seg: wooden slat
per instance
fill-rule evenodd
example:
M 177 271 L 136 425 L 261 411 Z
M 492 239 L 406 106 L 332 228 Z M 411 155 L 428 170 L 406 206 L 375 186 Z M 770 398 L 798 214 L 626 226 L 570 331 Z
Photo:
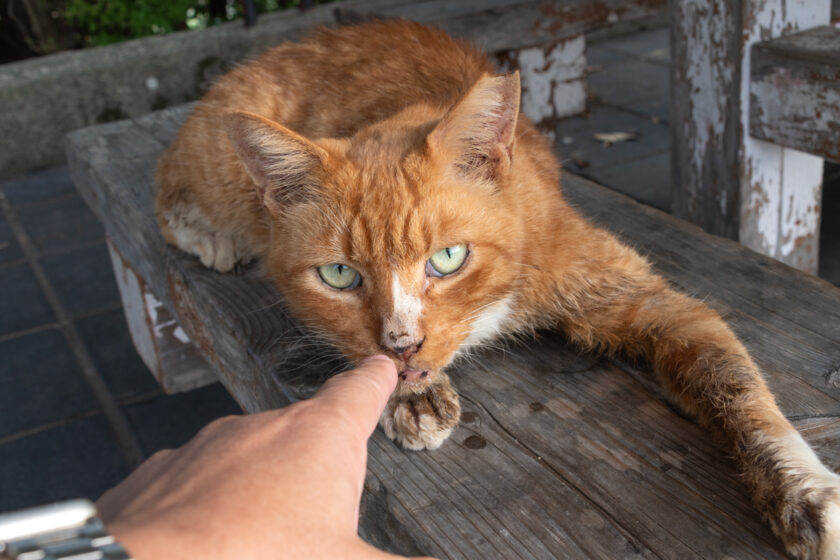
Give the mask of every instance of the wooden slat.
M 483 353 L 475 362 L 455 364 L 451 376 L 462 397 L 463 422 L 437 452 L 412 452 L 399 449 L 378 430 L 372 439 L 360 530 L 367 540 L 396 552 L 452 558 L 785 558 L 779 545 L 754 512 L 729 463 L 696 425 L 675 413 L 662 399 L 651 375 L 596 356 L 580 355 L 558 333 L 544 332 L 538 339 Z M 275 289 L 250 269 L 241 274 L 219 274 L 205 269 L 194 259 L 164 245 L 153 221 L 151 180 L 155 161 L 188 111 L 188 107 L 74 132 L 67 143 L 71 172 L 78 189 L 102 221 L 121 253 L 164 303 L 177 314 L 183 327 L 239 403 L 249 412 L 280 406 L 309 394 L 333 363 L 325 349 L 290 319 Z M 804 275 L 572 175 L 565 177 L 565 195 L 577 206 L 647 254 L 670 280 L 727 313 L 766 372 L 786 411 L 818 442 L 831 442 L 837 427 L 827 418 L 840 414 L 836 367 L 840 360 L 840 290 Z M 823 444 L 827 463 L 837 468 L 838 450 Z
M 822 26 L 795 34 L 754 44 L 752 48 L 752 63 L 750 93 L 750 134 L 754 137 L 840 162 L 840 29 L 830 26 Z

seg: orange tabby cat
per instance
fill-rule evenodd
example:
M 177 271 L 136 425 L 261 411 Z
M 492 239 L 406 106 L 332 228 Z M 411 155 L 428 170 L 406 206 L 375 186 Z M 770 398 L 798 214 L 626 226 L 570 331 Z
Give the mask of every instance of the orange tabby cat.
M 716 313 L 700 302 L 671 290 L 640 255 L 585 221 L 561 198 L 559 167 L 548 143 L 519 111 L 519 74 L 497 76 L 485 55 L 441 32 L 407 22 L 380 22 L 318 33 L 302 44 L 283 44 L 224 76 L 202 100 L 159 165 L 157 207 L 160 228 L 167 241 L 199 257 L 205 265 L 223 272 L 257 257 L 266 259 L 270 274 L 298 318 L 327 337 L 352 360 L 384 351 L 395 361 L 401 380 L 380 422 L 388 436 L 412 449 L 437 448 L 459 420 L 458 398 L 445 373 L 446 366 L 462 351 L 501 335 L 557 325 L 582 346 L 648 359 L 672 400 L 725 440 L 752 492 L 757 507 L 795 558 L 840 559 L 840 484 L 780 412 L 746 349 Z

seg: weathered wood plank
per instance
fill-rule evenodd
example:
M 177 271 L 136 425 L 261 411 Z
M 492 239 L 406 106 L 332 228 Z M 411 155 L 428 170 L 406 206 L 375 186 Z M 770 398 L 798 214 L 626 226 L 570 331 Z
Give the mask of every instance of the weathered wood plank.
M 737 3 L 725 2 L 708 3 L 679 0 L 672 3 L 670 14 L 671 82 L 670 120 L 671 178 L 673 189 L 672 211 L 677 216 L 695 223 L 708 232 L 732 239 L 738 239 L 739 205 L 740 198 L 739 163 L 740 128 L 726 123 L 738 123 L 740 111 L 740 50 L 741 14 Z
M 216 377 L 170 312 L 145 286 L 145 281 L 128 266 L 112 242 L 108 241 L 108 248 L 130 335 L 139 355 L 166 394 L 173 394 L 194 389 L 218 381 Z
M 795 34 L 754 44 L 752 48 L 752 62 L 750 92 L 750 133 L 753 137 L 840 162 L 840 29 L 830 26 L 822 26 Z
M 738 125 L 741 131 L 740 198 L 739 240 L 748 247 L 816 275 L 818 268 L 818 259 L 823 160 L 815 156 L 749 137 L 749 83 L 751 72 L 750 46 L 755 42 L 792 33 L 828 23 L 830 16 L 830 0 L 810 0 L 804 3 L 793 0 L 749 0 L 744 10 L 743 44 L 741 54 L 740 116 Z
M 370 444 L 369 470 L 360 528 L 366 539 L 396 552 L 461 558 L 784 558 L 781 548 L 750 506 L 728 462 L 696 425 L 676 414 L 661 398 L 650 375 L 621 364 L 578 353 L 555 333 L 543 333 L 539 339 L 485 352 L 475 361 L 456 364 L 451 375 L 463 398 L 463 422 L 437 452 L 402 451 L 377 430 Z M 288 315 L 275 289 L 259 278 L 255 268 L 226 276 L 204 269 L 196 260 L 164 245 L 155 226 L 152 209 L 154 163 L 188 111 L 188 107 L 75 132 L 68 138 L 68 156 L 74 181 L 134 270 L 140 272 L 161 300 L 175 312 L 185 330 L 238 401 L 250 412 L 280 406 L 309 394 L 335 362 L 330 351 L 296 325 Z M 830 441 L 833 425 L 820 430 L 816 424 L 840 413 L 840 391 L 832 374 L 840 360 L 840 290 L 799 273 L 574 176 L 566 176 L 564 189 L 570 201 L 650 256 L 658 268 L 675 283 L 726 312 L 768 374 L 775 390 L 783 389 L 782 406 L 820 442 Z M 825 446 L 827 463 L 838 467 L 832 446 Z
M 578 206 L 586 216 L 610 230 L 650 259 L 656 269 L 679 289 L 703 300 L 722 314 L 742 340 L 766 375 L 783 411 L 792 418 L 840 414 L 840 375 L 834 373 L 840 363 L 840 290 L 820 278 L 801 273 L 773 259 L 746 250 L 727 240 L 707 235 L 698 227 L 624 197 L 606 196 L 600 190 L 567 175 L 564 187 L 566 198 Z

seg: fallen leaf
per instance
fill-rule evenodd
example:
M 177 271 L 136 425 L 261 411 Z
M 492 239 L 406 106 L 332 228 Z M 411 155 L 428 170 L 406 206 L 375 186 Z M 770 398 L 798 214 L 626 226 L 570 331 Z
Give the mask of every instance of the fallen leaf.
M 602 143 L 604 147 L 608 147 L 619 142 L 634 141 L 639 137 L 639 134 L 635 132 L 628 132 L 616 131 L 618 132 L 600 133 L 595 133 L 593 136 L 596 140 Z

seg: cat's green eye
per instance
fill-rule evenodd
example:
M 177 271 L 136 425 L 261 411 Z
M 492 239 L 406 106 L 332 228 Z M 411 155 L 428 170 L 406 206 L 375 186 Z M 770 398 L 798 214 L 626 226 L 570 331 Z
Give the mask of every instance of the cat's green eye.
M 332 287 L 341 290 L 356 288 L 361 282 L 361 275 L 354 269 L 346 265 L 337 263 L 319 266 L 317 270 L 320 277 L 323 282 Z
M 459 270 L 464 263 L 468 254 L 468 250 L 466 245 L 461 244 L 445 248 L 433 254 L 427 264 L 427 275 L 439 277 L 449 275 Z

